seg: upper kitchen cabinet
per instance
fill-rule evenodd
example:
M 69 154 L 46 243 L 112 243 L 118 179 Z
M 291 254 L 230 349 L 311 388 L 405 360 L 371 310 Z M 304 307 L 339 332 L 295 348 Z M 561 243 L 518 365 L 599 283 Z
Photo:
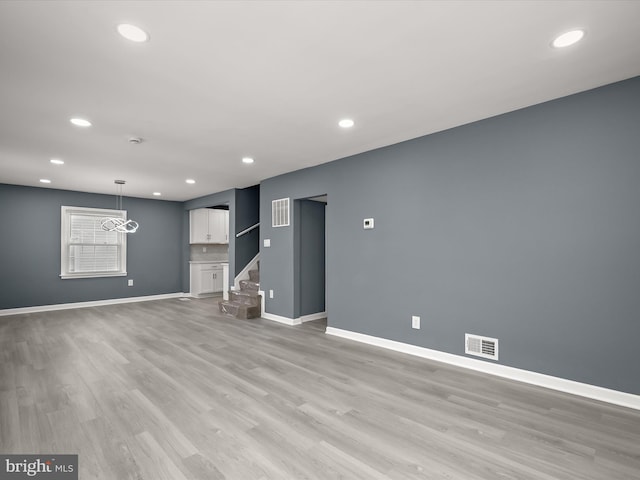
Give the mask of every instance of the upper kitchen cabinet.
M 229 210 L 203 208 L 190 211 L 190 244 L 229 244 Z

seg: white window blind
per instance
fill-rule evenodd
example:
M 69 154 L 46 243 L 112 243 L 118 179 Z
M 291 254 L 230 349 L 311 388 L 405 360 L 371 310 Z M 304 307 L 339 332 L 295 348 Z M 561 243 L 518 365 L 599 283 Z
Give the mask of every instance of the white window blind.
M 61 278 L 69 278 L 126 275 L 126 234 L 115 232 L 104 231 L 101 225 L 104 218 L 111 217 L 126 218 L 126 212 L 117 210 L 110 210 L 63 206 L 61 224 Z
M 289 207 L 289 198 L 282 198 L 284 199 L 272 200 L 272 227 L 278 227 L 289 226 L 290 222 Z

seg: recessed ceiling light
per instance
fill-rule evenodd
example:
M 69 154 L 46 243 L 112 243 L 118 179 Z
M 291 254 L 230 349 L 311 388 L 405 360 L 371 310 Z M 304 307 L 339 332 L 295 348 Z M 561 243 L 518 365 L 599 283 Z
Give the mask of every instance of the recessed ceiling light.
M 161 192 L 153 192 L 153 196 L 161 196 Z
M 250 157 L 243 157 L 242 160 L 242 162 L 246 164 L 250 164 L 254 163 L 254 159 Z
M 40 179 L 39 181 L 42 183 L 48 184 L 51 183 L 51 180 L 47 179 Z
M 583 38 L 585 33 L 584 30 L 577 29 L 562 34 L 555 38 L 552 43 L 553 47 L 558 48 L 563 48 L 575 44 Z
M 349 128 L 354 126 L 354 121 L 351 119 L 343 119 L 338 122 L 338 125 L 343 128 Z
M 125 38 L 131 41 L 140 43 L 145 42 L 149 40 L 149 35 L 143 30 L 141 28 L 131 24 L 118 24 L 117 29 L 118 33 Z
M 65 163 L 64 161 L 60 159 L 52 158 L 50 161 L 50 163 L 57 165 L 63 165 Z
M 187 179 L 184 181 L 188 184 L 194 184 L 197 182 L 193 179 Z
M 73 124 L 77 126 L 84 127 L 89 127 L 92 125 L 91 122 L 85 119 L 81 118 L 71 118 L 70 121 Z

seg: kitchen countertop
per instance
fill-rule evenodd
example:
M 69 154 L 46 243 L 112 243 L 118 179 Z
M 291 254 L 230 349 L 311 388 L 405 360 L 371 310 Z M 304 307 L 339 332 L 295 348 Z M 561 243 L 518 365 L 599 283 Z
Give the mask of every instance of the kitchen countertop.
M 204 260 L 198 260 L 196 261 L 189 261 L 190 264 L 227 264 L 230 262 L 226 261 Z

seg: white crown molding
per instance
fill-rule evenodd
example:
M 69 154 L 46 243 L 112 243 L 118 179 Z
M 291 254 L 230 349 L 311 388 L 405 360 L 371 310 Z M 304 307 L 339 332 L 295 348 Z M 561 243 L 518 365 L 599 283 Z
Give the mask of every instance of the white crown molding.
M 628 393 L 534 372 L 460 356 L 413 345 L 332 327 L 326 327 L 326 334 L 332 335 L 351 340 L 448 364 L 534 385 L 613 404 L 633 409 L 640 410 L 640 396 Z

